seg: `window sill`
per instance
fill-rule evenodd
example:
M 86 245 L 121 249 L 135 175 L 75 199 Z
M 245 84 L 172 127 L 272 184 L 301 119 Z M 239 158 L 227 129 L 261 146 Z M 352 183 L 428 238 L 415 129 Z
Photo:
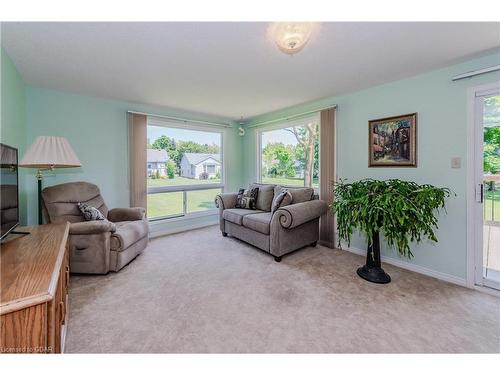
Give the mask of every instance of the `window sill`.
M 217 224 L 218 222 L 218 210 L 214 209 L 201 212 L 193 213 L 182 216 L 173 217 L 151 221 L 149 221 L 150 233 L 150 238 L 153 238 L 171 234 L 200 228 Z

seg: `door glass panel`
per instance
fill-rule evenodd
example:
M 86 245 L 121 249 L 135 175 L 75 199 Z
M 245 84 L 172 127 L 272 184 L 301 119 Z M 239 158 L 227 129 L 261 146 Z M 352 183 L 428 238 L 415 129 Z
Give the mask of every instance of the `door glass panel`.
M 483 215 L 484 222 L 483 227 L 483 276 L 485 280 L 485 286 L 489 280 L 494 283 L 500 283 L 500 94 L 483 97 L 483 132 L 484 136 L 483 141 L 483 182 L 484 186 Z

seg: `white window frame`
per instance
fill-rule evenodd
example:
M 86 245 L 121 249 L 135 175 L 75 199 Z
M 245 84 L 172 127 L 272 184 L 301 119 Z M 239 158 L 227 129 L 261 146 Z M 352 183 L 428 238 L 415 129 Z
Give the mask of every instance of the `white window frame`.
M 260 183 L 262 183 L 262 173 L 261 175 L 262 167 L 262 134 L 266 132 L 288 128 L 295 126 L 303 126 L 304 122 L 315 119 L 319 122 L 320 118 L 320 113 L 318 112 L 311 115 L 307 115 L 307 116 L 291 120 L 285 120 L 281 122 L 270 125 L 264 126 L 257 129 L 255 133 L 257 138 L 256 140 L 257 152 L 257 163 L 256 168 L 257 178 L 256 180 Z M 321 158 L 319 162 L 321 165 Z M 322 178 L 319 176 L 319 180 Z M 321 149 L 320 152 L 321 155 Z
M 148 116 L 147 121 L 147 126 L 150 126 L 191 130 L 220 134 L 221 178 L 221 182 L 212 184 L 200 184 L 152 187 L 147 187 L 147 195 L 152 194 L 175 192 L 183 192 L 183 212 L 178 214 L 168 215 L 148 219 L 150 223 L 162 221 L 175 218 L 188 218 L 201 217 L 216 214 L 217 208 L 196 212 L 187 213 L 187 192 L 192 191 L 215 189 L 220 189 L 223 193 L 225 189 L 226 163 L 224 162 L 225 148 L 225 139 L 227 132 L 227 128 L 207 125 L 202 125 L 186 122 L 179 122 L 158 117 Z

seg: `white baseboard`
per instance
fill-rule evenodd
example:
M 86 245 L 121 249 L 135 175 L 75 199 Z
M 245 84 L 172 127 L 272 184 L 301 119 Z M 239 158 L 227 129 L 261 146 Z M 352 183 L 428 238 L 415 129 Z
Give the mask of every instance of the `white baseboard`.
M 383 262 L 405 269 L 428 276 L 432 277 L 461 286 L 467 287 L 466 279 L 444 273 L 437 271 L 421 266 L 406 262 L 395 258 L 389 257 L 382 255 L 381 258 L 382 262 Z M 351 247 L 349 248 L 343 248 L 342 250 L 348 251 L 355 254 L 359 255 L 366 256 L 366 250 Z

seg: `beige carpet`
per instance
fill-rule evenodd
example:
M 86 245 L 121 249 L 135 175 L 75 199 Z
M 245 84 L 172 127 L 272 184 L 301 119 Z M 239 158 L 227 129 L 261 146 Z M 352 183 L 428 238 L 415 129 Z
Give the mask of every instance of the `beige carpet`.
M 151 240 L 148 250 L 121 271 L 103 276 L 72 276 L 70 291 L 70 320 L 66 344 L 66 352 L 194 352 L 198 353 L 261 352 L 500 352 L 500 298 L 470 290 L 388 265 L 383 266 L 393 279 L 389 285 L 378 285 L 366 282 L 356 275 L 355 270 L 365 259 L 347 252 L 319 247 L 305 249 L 284 257 L 282 263 L 277 263 L 268 255 L 233 238 L 222 238 L 217 226 Z

